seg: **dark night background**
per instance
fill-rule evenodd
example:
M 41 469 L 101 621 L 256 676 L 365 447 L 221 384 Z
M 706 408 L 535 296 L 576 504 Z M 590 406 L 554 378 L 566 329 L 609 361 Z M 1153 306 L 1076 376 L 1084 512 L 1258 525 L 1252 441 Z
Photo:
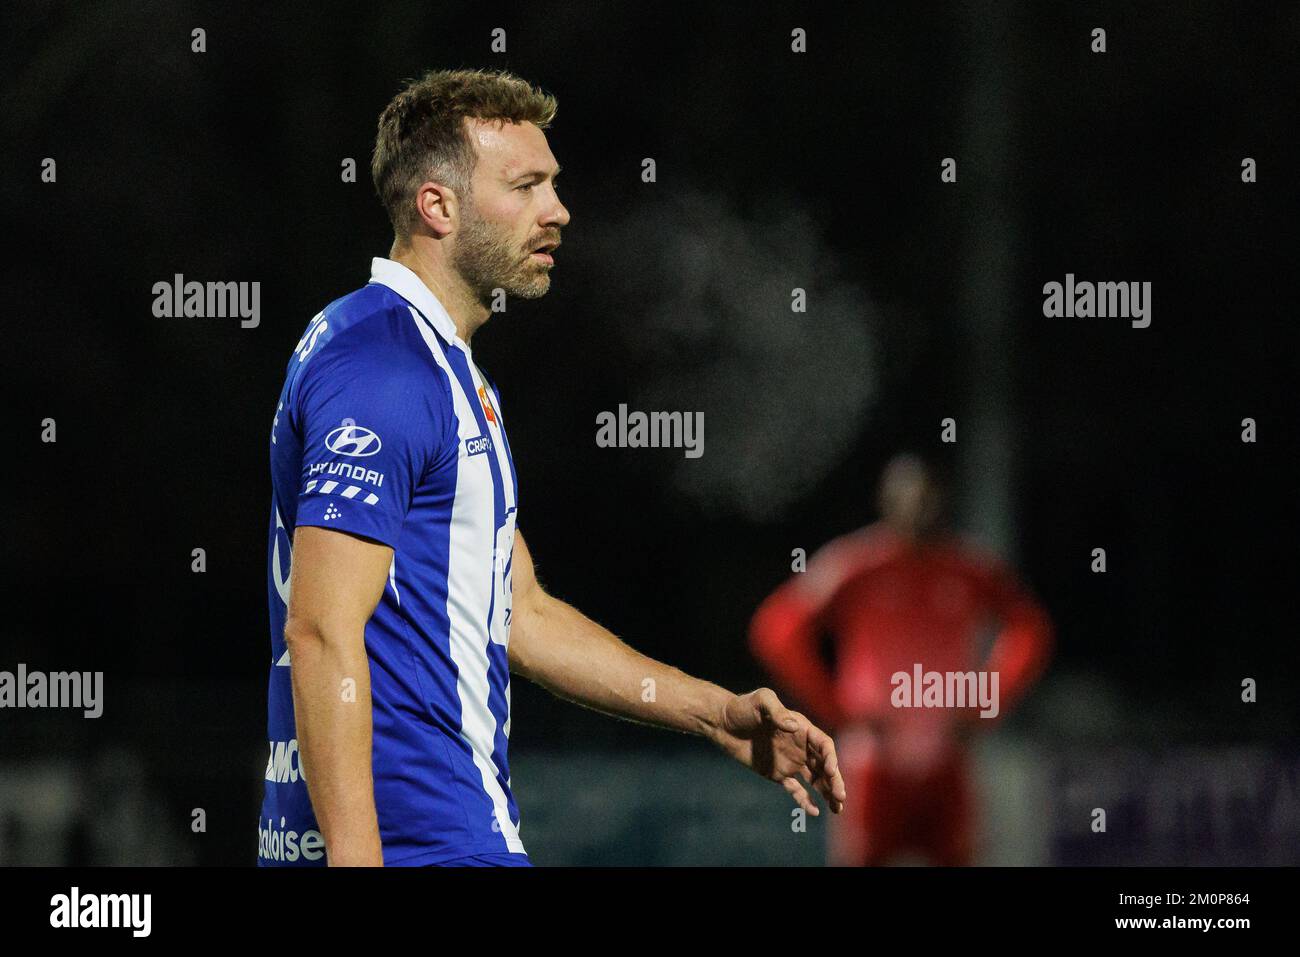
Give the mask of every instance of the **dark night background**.
M 308 321 L 323 305 L 363 284 L 391 238 L 367 172 L 377 116 L 403 79 L 435 67 L 504 67 L 556 94 L 561 106 L 547 139 L 565 171 L 559 191 L 572 216 L 546 298 L 511 304 L 474 338 L 475 357 L 498 383 L 520 481 L 520 521 L 547 587 L 649 654 L 738 691 L 769 682 L 745 648 L 746 623 L 759 601 L 790 572 L 790 554 L 874 519 L 873 488 L 881 466 L 901 446 L 939 455 L 959 475 L 958 525 L 1014 562 L 1056 621 L 1058 648 L 1049 673 L 1006 727 L 981 745 L 990 824 L 985 860 L 998 863 L 1300 863 L 1295 625 L 1297 474 L 1295 290 L 1297 5 L 1030 5 L 652 4 L 326 4 L 289 10 L 198 4 L 27 4 L 2 14 L 0 197 L 11 248 L 4 265 L 7 480 L 0 669 L 105 671 L 105 714 L 0 711 L 0 863 L 253 863 L 266 746 L 268 434 L 287 359 Z M 791 835 L 786 796 L 697 742 L 560 703 L 520 679 L 513 683 L 512 767 L 526 844 L 537 863 L 816 863 L 822 824 Z M 705 455 L 595 446 L 595 415 L 619 406 L 705 412 Z M 1043 318 L 1041 286 L 1070 272 L 1080 280 L 1151 281 L 1153 321 Z M 262 320 L 154 318 L 152 285 L 178 274 L 200 281 L 260 281 Z M 1088 809 L 1112 806 L 1109 834 L 1088 833 Z M 940 446 L 940 421 L 957 419 L 957 445 Z M 808 313 L 790 312 L 791 288 L 808 289 Z M 1109 572 L 1089 572 L 1092 548 L 1107 548 Z M 794 27 L 808 30 L 808 53 L 789 52 Z M 958 160 L 958 183 L 940 182 L 942 158 Z M 1108 53 L 1090 53 L 1092 28 L 1106 28 Z M 1244 677 L 1259 681 L 1258 703 L 1240 702 Z M 1257 160 L 1258 183 L 1241 182 L 1242 158 Z M 489 50 L 494 27 L 507 30 L 508 53 Z M 189 831 L 194 807 L 207 810 L 207 833 Z M 207 53 L 190 52 L 193 28 L 207 30 Z M 57 183 L 40 182 L 43 158 L 57 160 Z M 57 444 L 39 440 L 44 418 L 57 420 Z M 658 182 L 641 182 L 642 158 L 655 158 Z M 1244 417 L 1258 422 L 1258 442 L 1240 441 Z M 207 573 L 190 571 L 193 548 L 206 549 Z M 340 181 L 346 157 L 357 160 L 357 183 Z

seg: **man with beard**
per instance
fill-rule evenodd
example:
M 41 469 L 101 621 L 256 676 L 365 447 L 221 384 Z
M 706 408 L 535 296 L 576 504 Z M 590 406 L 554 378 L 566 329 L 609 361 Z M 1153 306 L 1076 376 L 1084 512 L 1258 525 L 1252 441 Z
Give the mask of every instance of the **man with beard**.
M 555 98 L 504 72 L 433 71 L 401 91 L 381 114 L 371 173 L 396 235 L 389 257 L 373 259 L 369 285 L 330 304 L 312 320 L 289 361 L 270 440 L 273 493 L 268 549 L 271 644 L 266 785 L 259 827 L 260 865 L 527 865 L 507 760 L 511 673 L 522 674 L 560 696 L 611 714 L 705 737 L 738 761 L 779 784 L 811 815 L 820 812 L 798 778 L 812 785 L 837 813 L 846 797 L 831 739 L 766 688 L 738 696 L 641 655 L 538 585 L 528 547 L 517 530 L 517 480 L 496 387 L 474 361 L 469 343 L 500 294 L 536 299 L 548 291 L 554 252 L 571 217 L 555 192 L 558 167 L 543 132 L 556 112 Z M 647 678 L 657 692 L 644 701 Z

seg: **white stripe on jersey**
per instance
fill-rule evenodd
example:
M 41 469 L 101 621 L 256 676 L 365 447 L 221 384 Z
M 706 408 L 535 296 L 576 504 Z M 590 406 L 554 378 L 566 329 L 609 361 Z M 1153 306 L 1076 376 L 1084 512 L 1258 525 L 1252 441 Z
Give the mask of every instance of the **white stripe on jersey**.
M 488 461 L 482 456 L 461 457 L 460 470 L 481 469 L 486 476 L 487 494 L 479 494 L 477 503 L 467 501 L 470 484 L 463 473 L 458 476 L 450 526 L 448 581 L 449 650 L 458 672 L 457 691 L 462 711 L 462 737 L 469 746 L 485 790 L 493 804 L 496 822 L 510 852 L 525 852 L 509 813 L 505 793 L 497 779 L 498 770 L 491 759 L 495 746 L 496 721 L 488 705 L 490 689 L 487 649 L 480 638 L 488 621 L 496 575 L 490 573 L 495 559 L 487 543 L 495 542 L 495 507 Z M 478 403 L 478 395 L 468 396 L 443 352 L 443 345 L 413 307 L 408 307 L 420 332 L 436 361 L 448 377 L 458 426 L 458 446 L 480 434 L 472 403 Z M 513 487 L 505 499 L 507 513 L 513 515 Z M 508 466 L 503 473 L 509 482 Z M 471 371 L 474 366 L 466 355 Z
M 389 581 L 394 593 L 399 608 L 401 604 L 400 599 L 400 594 L 398 590 L 395 575 L 395 570 L 396 550 L 394 550 L 394 554 L 390 564 L 389 577 Z
M 496 419 L 493 445 L 502 481 L 507 513 L 506 523 L 500 531 L 497 542 L 498 555 L 493 557 L 502 564 L 498 574 L 505 575 L 504 563 L 511 558 L 515 532 L 515 518 L 514 505 L 517 500 L 511 471 L 504 443 L 501 438 L 504 426 L 493 390 L 488 387 L 472 358 L 467 356 L 467 363 L 476 389 L 482 389 L 489 398 Z M 491 624 L 492 640 L 508 647 L 510 622 L 506 617 L 506 609 L 503 602 L 498 602 L 494 610 L 493 620 Z M 506 717 L 502 732 L 509 738 L 512 717 L 510 677 L 507 673 L 505 687 Z M 489 420 L 489 430 L 494 427 Z

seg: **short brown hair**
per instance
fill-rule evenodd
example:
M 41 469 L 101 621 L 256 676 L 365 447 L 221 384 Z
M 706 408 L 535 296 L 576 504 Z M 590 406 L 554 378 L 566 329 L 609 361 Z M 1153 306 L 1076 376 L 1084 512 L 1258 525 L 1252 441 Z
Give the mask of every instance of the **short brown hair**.
M 371 167 L 373 183 L 399 239 L 407 237 L 417 218 L 412 202 L 419 185 L 432 180 L 451 187 L 460 197 L 468 197 L 477 154 L 463 122 L 465 118 L 532 123 L 543 129 L 549 126 L 557 110 L 557 99 L 504 70 L 431 70 L 418 80 L 410 80 L 381 113 Z

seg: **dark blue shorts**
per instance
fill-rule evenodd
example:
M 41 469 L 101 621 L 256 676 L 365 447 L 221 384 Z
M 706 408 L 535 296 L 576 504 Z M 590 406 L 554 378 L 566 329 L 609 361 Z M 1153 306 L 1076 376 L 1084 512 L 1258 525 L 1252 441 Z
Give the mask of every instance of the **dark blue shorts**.
M 470 867 L 532 867 L 531 863 L 526 854 L 502 852 L 463 857 L 424 866 L 447 867 L 465 866 Z

